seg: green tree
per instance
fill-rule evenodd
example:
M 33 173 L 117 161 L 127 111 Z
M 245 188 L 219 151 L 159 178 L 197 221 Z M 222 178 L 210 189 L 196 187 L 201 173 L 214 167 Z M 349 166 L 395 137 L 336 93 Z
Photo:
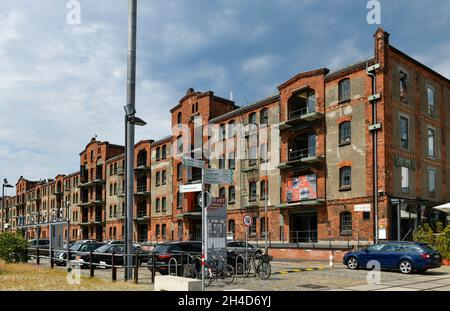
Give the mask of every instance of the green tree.
M 28 246 L 28 242 L 21 235 L 13 233 L 7 232 L 3 232 L 5 233 L 0 234 L 0 259 L 4 260 L 6 263 L 10 263 L 25 262 L 28 260 L 27 250 Z

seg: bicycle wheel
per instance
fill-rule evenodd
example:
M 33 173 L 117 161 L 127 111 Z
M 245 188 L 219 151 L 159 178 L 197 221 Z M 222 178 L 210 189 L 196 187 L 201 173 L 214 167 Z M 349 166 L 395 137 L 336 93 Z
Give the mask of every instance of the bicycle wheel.
M 225 284 L 229 285 L 232 284 L 235 278 L 234 268 L 230 265 L 226 265 L 226 266 L 223 272 L 222 271 L 222 276 Z
M 184 266 L 183 277 L 188 278 L 195 278 L 196 276 L 196 274 L 195 274 L 193 265 L 186 265 Z
M 271 274 L 271 265 L 268 263 L 261 262 L 258 268 L 258 274 L 257 272 L 258 277 L 262 280 L 267 280 L 270 278 Z
M 213 272 L 211 268 L 207 267 L 205 267 L 205 286 L 208 287 L 209 287 L 212 282 L 213 281 L 215 277 Z M 200 274 L 200 280 L 201 278 L 201 272 Z

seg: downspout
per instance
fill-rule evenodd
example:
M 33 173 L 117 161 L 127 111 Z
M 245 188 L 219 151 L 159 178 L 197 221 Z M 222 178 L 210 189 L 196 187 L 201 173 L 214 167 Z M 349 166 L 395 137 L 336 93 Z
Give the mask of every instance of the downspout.
M 373 192 L 374 200 L 373 198 L 374 204 L 374 230 L 375 242 L 378 242 L 378 165 L 377 130 L 372 130 L 373 146 Z M 372 99 L 372 125 L 377 125 L 377 99 Z M 374 95 L 376 94 L 376 75 L 368 71 L 367 70 L 367 74 L 372 78 L 372 90 L 371 94 Z M 366 69 L 368 66 L 368 62 L 366 62 Z

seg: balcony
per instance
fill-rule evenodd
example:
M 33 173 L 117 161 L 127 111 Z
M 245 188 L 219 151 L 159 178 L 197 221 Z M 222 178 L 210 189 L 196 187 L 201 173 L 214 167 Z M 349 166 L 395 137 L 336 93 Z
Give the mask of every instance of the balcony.
M 135 220 L 140 221 L 146 220 L 150 217 L 148 217 L 146 209 L 141 209 L 143 210 L 137 210 L 136 216 L 134 218 Z
M 150 170 L 151 166 L 147 164 L 147 161 L 142 161 L 138 162 L 136 167 L 135 168 L 136 171 L 143 171 Z
M 311 125 L 310 123 L 324 118 L 324 114 L 316 111 L 317 102 L 316 101 L 316 95 L 314 91 L 308 87 L 303 88 L 305 89 L 300 90 L 292 95 L 287 104 L 288 108 L 287 115 L 287 121 L 280 124 L 280 129 L 282 130 L 301 127 L 305 128 Z
M 139 196 L 143 196 L 151 194 L 149 193 L 151 192 L 147 189 L 147 185 L 137 185 L 136 190 L 134 194 Z

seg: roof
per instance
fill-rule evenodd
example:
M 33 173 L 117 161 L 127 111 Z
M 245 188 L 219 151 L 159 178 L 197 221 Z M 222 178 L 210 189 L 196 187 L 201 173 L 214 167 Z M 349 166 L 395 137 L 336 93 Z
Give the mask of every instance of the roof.
M 165 137 L 155 141 L 151 144 L 151 146 L 155 146 L 169 141 L 172 139 L 172 135 L 169 135 Z
M 348 65 L 348 66 L 338 69 L 327 74 L 325 78 L 328 80 L 328 79 L 332 79 L 344 74 L 348 73 L 349 71 L 358 70 L 359 70 L 374 61 L 374 57 L 373 56 L 367 59 L 363 60 L 362 60 L 356 63 Z
M 274 101 L 279 99 L 279 94 L 275 94 L 271 96 L 264 99 L 251 104 L 237 109 L 210 120 L 210 123 L 216 123 L 226 119 L 234 117 L 257 108 L 261 107 Z

